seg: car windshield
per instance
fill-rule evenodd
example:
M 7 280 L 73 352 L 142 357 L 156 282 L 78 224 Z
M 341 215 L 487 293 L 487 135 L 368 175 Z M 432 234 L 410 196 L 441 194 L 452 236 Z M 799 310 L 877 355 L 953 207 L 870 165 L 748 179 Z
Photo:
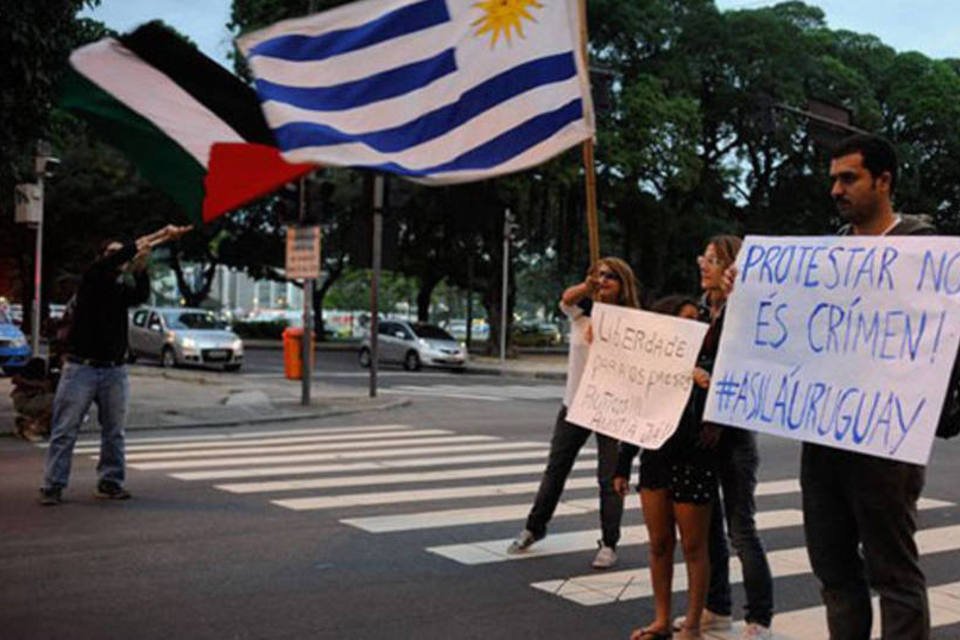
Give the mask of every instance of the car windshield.
M 421 338 L 431 339 L 448 340 L 452 341 L 454 340 L 453 336 L 444 330 L 438 327 L 433 325 L 418 324 L 413 326 L 414 331 L 417 336 Z
M 0 324 L 12 324 L 12 319 L 5 310 L 0 309 Z
M 226 327 L 225 323 L 219 321 L 213 313 L 205 312 L 170 312 L 164 314 L 164 318 L 169 329 L 222 329 Z

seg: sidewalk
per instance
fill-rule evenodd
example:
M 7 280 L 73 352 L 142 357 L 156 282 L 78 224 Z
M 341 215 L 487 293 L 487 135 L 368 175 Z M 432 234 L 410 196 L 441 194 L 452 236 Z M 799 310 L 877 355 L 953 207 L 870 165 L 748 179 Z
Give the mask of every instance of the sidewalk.
M 322 418 L 363 412 L 384 411 L 409 404 L 408 398 L 392 396 L 369 398 L 365 388 L 348 389 L 314 380 L 311 385 L 311 406 L 301 406 L 301 383 L 297 380 L 287 380 L 280 376 L 268 378 L 253 378 L 211 370 L 193 369 L 166 369 L 132 365 L 130 369 L 131 393 L 127 430 L 197 427 L 214 427 Z M 495 375 L 556 380 L 565 380 L 566 354 L 525 354 L 502 363 L 497 358 L 473 356 L 465 374 Z M 0 378 L 0 437 L 12 435 L 14 426 L 14 415 L 10 393 L 12 386 L 9 378 Z M 99 432 L 94 408 L 80 432 Z

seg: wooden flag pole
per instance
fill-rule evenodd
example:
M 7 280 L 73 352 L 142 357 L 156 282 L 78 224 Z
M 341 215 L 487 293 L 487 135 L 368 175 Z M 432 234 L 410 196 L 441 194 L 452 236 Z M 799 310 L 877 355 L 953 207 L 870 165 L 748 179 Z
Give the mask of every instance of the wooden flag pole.
M 585 176 L 585 193 L 589 247 L 590 260 L 592 264 L 599 260 L 600 254 L 597 202 L 596 177 L 594 150 L 594 141 L 592 137 L 582 142 L 582 153 Z M 581 49 L 584 64 L 589 72 L 588 31 L 587 21 L 586 0 L 579 0 Z

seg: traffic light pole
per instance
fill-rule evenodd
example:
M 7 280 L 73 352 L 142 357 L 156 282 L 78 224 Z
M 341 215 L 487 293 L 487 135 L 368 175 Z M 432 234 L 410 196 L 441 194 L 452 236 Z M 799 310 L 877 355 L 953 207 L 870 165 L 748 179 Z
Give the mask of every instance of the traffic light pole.
M 313 372 L 313 364 L 311 356 L 313 351 L 313 323 L 312 310 L 314 283 L 314 279 L 304 279 L 302 295 L 302 319 L 303 333 L 301 343 L 301 404 L 308 407 L 311 403 L 311 383 Z M 301 227 L 304 225 L 306 217 L 307 199 L 306 192 L 307 186 L 305 177 L 301 177 L 299 183 L 299 219 Z

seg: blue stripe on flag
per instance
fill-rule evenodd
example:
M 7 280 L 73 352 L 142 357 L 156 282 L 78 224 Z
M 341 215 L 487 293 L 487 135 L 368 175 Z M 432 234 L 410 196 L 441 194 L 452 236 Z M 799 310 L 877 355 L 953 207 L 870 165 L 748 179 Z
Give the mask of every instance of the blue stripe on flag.
M 349 134 L 326 125 L 300 122 L 287 124 L 276 129 L 274 133 L 278 146 L 284 150 L 313 146 L 324 146 L 358 142 L 384 153 L 400 151 L 436 138 L 456 128 L 500 103 L 540 86 L 563 81 L 575 76 L 577 72 L 573 52 L 568 52 L 530 61 L 508 70 L 470 89 L 456 102 L 433 111 L 401 125 L 383 130 L 357 134 Z
M 406 94 L 429 85 L 436 80 L 457 70 L 454 49 L 448 49 L 433 57 L 366 77 L 362 79 L 324 87 L 295 87 L 283 85 L 260 79 L 256 80 L 257 91 L 262 102 L 272 100 L 301 108 L 322 111 L 341 111 L 359 107 Z
M 537 116 L 444 164 L 420 170 L 413 170 L 394 163 L 387 163 L 369 168 L 411 177 L 428 177 L 432 175 L 457 171 L 492 169 L 510 160 L 536 145 L 548 139 L 570 123 L 583 118 L 583 106 L 580 98 L 576 98 L 563 107 Z
M 248 52 L 248 57 L 259 55 L 292 61 L 317 61 L 365 48 L 398 37 L 432 27 L 449 21 L 450 17 L 445 0 L 424 0 L 417 3 L 398 9 L 357 27 L 324 33 L 316 36 L 294 35 L 279 36 L 257 44 Z

